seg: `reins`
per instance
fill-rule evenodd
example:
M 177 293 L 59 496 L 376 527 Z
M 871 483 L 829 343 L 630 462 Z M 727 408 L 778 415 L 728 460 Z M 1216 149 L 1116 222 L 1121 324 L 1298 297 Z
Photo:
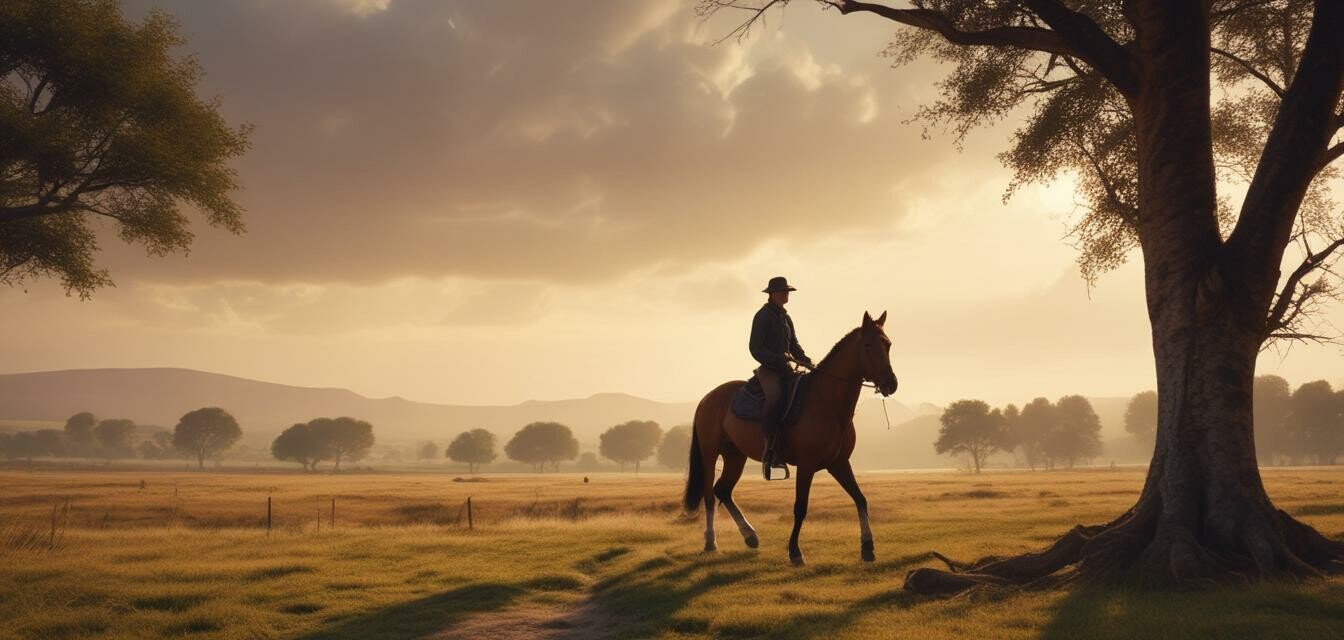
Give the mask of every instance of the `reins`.
M 845 377 L 835 375 L 818 369 L 814 366 L 809 366 L 797 363 L 799 367 L 804 368 L 811 374 L 816 374 L 847 382 L 854 382 L 855 380 Z M 884 417 L 888 431 L 892 430 L 886 404 L 886 396 L 881 396 Z M 874 382 L 867 382 L 861 375 L 858 381 L 861 387 L 873 388 L 875 393 L 881 395 L 879 390 Z

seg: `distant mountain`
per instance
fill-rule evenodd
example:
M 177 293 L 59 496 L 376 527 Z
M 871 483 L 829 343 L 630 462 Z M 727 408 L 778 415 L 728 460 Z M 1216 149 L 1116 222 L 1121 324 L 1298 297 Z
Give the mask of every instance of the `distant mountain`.
M 665 427 L 691 423 L 696 403 L 659 402 L 621 393 L 599 393 L 587 398 L 552 401 L 533 400 L 514 405 L 476 406 L 416 402 L 398 397 L 371 399 L 345 389 L 297 387 L 187 369 L 167 368 L 71 370 L 0 375 L 0 421 L 62 421 L 81 410 L 103 417 L 130 418 L 138 423 L 171 426 L 187 411 L 206 406 L 221 406 L 235 416 L 243 427 L 246 442 L 265 445 L 288 425 L 322 416 L 353 416 L 372 422 L 381 440 L 433 439 L 443 444 L 463 429 L 486 428 L 501 438 L 501 445 L 520 427 L 534 421 L 557 421 L 572 427 L 584 450 L 596 449 L 600 433 L 614 424 L 635 419 L 656 421 Z M 861 430 L 885 429 L 879 400 L 865 395 L 856 418 Z M 893 425 L 915 418 L 921 413 L 889 399 L 886 406 Z
M 692 421 L 694 409 L 693 403 L 664 403 L 617 393 L 603 393 L 579 400 L 531 401 L 509 406 L 448 405 L 416 402 L 397 397 L 372 399 L 345 389 L 297 387 L 187 369 L 150 368 L 73 370 L 0 375 L 0 420 L 62 421 L 78 411 L 89 411 L 101 417 L 126 417 L 143 424 L 174 425 L 185 412 L 205 406 L 222 406 L 239 420 L 249 442 L 266 442 L 289 425 L 322 416 L 354 416 L 374 423 L 377 433 L 387 439 L 431 439 L 446 441 L 465 429 L 486 428 L 505 440 L 526 423 L 537 421 L 557 421 L 572 427 L 582 444 L 595 446 L 601 432 L 612 425 L 631 419 L 653 420 L 667 427 Z

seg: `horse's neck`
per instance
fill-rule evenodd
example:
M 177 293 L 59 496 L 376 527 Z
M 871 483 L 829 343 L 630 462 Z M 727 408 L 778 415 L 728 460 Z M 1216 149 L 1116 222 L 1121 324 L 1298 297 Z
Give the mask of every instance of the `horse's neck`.
M 856 408 L 859 395 L 862 388 L 862 376 L 859 359 L 858 340 L 855 338 L 850 340 L 828 359 L 820 375 L 813 379 L 814 394 L 827 398 L 844 417 L 852 417 Z

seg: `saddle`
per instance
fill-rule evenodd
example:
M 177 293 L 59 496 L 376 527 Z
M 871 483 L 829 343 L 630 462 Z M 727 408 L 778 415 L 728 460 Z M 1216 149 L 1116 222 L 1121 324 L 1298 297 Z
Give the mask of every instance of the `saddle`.
M 764 419 L 763 405 L 764 401 L 764 392 L 757 377 L 753 375 L 735 394 L 730 405 L 730 411 L 737 417 L 743 420 L 763 423 Z M 786 390 L 780 424 L 781 429 L 797 422 L 800 416 L 802 405 L 811 381 L 809 374 L 804 373 L 794 377 L 790 387 Z

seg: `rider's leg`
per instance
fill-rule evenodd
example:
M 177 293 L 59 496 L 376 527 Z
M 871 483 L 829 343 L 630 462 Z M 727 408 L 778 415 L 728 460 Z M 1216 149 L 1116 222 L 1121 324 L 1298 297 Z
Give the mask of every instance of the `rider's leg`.
M 765 438 L 765 448 L 762 455 L 762 461 L 767 479 L 769 478 L 768 469 L 775 463 L 775 443 L 779 428 L 780 418 L 779 413 L 784 391 L 782 376 L 777 372 L 763 367 L 757 371 L 757 376 L 764 394 L 764 400 L 762 408 L 763 427 Z

